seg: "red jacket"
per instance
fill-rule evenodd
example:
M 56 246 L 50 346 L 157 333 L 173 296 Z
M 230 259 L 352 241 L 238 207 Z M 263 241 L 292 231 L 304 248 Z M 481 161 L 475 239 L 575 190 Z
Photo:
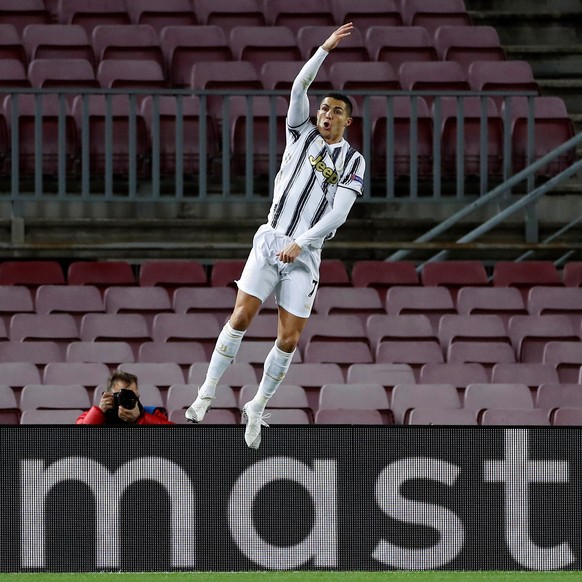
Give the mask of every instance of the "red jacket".
M 76 420 L 76 424 L 99 425 L 106 425 L 106 417 L 102 410 L 97 406 L 93 406 L 90 410 L 82 413 Z M 171 425 L 175 424 L 168 419 L 161 411 L 155 410 L 153 414 L 143 410 L 136 423 L 138 425 Z

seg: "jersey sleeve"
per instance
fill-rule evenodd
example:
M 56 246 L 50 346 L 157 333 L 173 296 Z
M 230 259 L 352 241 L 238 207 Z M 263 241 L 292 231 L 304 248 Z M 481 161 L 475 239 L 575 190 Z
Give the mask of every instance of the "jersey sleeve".
M 366 166 L 363 156 L 359 153 L 352 149 L 353 154 L 346 166 L 346 168 L 338 184 L 338 189 L 343 188 L 351 190 L 359 197 L 363 195 L 364 181 L 364 177 Z

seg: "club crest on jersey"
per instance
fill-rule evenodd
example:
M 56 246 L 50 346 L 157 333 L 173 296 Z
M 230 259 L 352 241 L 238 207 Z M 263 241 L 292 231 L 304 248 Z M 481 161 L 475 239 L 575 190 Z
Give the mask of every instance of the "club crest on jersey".
M 335 169 L 332 167 L 327 166 L 323 160 L 324 155 L 320 155 L 316 158 L 313 156 L 309 156 L 309 160 L 314 169 L 322 174 L 326 181 L 330 184 L 337 184 L 339 180 L 339 177 Z

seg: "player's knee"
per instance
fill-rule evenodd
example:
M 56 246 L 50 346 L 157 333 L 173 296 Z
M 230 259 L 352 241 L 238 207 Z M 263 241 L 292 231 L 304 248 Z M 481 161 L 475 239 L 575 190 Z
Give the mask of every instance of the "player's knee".
M 251 312 L 243 307 L 236 307 L 231 315 L 230 320 L 230 324 L 234 329 L 242 331 L 246 331 L 250 325 L 253 315 Z
M 298 345 L 300 334 L 297 332 L 292 332 L 277 336 L 277 345 L 282 351 L 290 353 L 294 351 Z

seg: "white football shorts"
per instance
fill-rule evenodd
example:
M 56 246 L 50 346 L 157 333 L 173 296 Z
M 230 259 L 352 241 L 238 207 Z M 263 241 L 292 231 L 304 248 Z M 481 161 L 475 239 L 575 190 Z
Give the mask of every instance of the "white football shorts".
M 294 240 L 271 228 L 268 224 L 264 224 L 257 231 L 253 240 L 253 246 L 239 280 L 235 282 L 240 290 L 259 299 L 264 302 L 274 291 L 277 304 L 290 313 L 300 318 L 308 318 L 312 309 L 319 281 L 319 271 L 321 260 L 321 249 L 315 249 L 308 246 L 304 247 L 298 258 L 292 263 L 282 263 L 275 254 Z

